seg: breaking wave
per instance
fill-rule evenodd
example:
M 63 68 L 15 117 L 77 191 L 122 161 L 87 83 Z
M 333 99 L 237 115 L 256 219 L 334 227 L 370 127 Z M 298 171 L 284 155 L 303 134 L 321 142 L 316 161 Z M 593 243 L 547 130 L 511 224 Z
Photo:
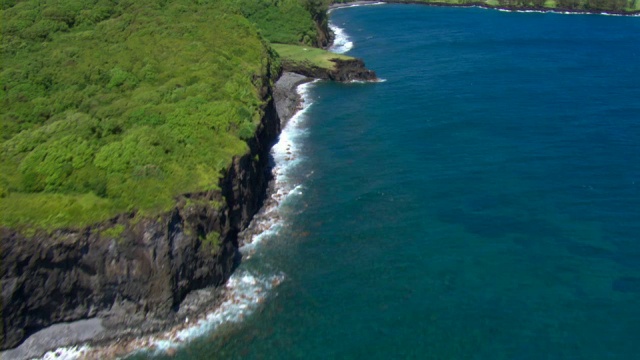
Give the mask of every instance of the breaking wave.
M 337 26 L 330 22 L 329 26 L 335 37 L 333 43 L 329 49 L 329 51 L 340 54 L 343 54 L 349 51 L 353 48 L 353 43 L 343 29 Z

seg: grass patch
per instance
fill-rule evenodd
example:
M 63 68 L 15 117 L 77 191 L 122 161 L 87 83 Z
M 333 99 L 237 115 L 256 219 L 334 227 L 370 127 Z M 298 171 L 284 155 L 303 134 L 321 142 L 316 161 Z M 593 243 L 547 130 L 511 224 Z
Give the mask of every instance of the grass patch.
M 115 239 L 119 239 L 125 229 L 125 226 L 121 224 L 117 224 L 112 227 L 109 228 L 102 232 L 103 235 L 107 237 Z
M 335 69 L 335 63 L 330 60 L 334 59 L 349 60 L 355 59 L 353 57 L 332 53 L 328 51 L 316 48 L 305 46 L 281 44 L 271 44 L 274 49 L 282 59 L 298 63 L 309 63 L 318 67 L 331 70 Z
M 202 239 L 203 246 L 204 246 L 209 249 L 211 254 L 213 254 L 217 252 L 220 248 L 221 244 L 220 234 L 217 232 L 213 231 L 208 233 L 204 239 Z
M 0 213 L 2 213 L 2 224 L 11 227 L 19 227 L 23 225 L 45 229 L 51 229 L 63 227 L 73 224 L 80 226 L 86 226 L 107 219 L 122 210 L 112 200 L 101 198 L 91 193 L 74 195 L 43 193 L 12 193 L 0 202 Z

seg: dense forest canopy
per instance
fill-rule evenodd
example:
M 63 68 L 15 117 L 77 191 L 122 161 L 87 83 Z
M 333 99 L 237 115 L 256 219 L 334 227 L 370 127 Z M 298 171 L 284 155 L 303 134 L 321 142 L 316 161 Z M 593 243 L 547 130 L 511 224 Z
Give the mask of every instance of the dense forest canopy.
M 289 43 L 312 43 L 317 35 L 310 9 L 326 5 L 322 2 L 291 0 L 15 0 L 2 2 L 0 94 L 0 206 L 2 225 L 52 228 L 87 225 L 126 211 L 137 210 L 142 214 L 152 214 L 171 208 L 178 194 L 215 189 L 222 170 L 228 167 L 233 156 L 247 152 L 246 140 L 252 137 L 262 115 L 262 86 L 264 78 L 280 71 L 277 57 L 266 40 Z

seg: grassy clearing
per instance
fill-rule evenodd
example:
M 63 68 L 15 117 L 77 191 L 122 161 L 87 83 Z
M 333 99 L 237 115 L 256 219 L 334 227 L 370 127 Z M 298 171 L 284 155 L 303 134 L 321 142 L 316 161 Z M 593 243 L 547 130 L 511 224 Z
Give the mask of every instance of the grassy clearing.
M 331 70 L 335 69 L 335 63 L 330 60 L 334 59 L 349 60 L 354 58 L 348 56 L 332 53 L 328 51 L 316 48 L 306 46 L 279 44 L 272 44 L 272 46 L 282 59 L 291 61 L 297 63 L 309 63 L 318 67 Z

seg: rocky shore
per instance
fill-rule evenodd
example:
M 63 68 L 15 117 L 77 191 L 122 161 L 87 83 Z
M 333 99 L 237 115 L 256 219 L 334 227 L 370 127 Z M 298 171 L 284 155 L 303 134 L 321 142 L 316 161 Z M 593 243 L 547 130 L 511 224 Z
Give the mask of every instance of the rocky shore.
M 313 80 L 313 79 L 301 74 L 285 71 L 275 84 L 273 94 L 275 102 L 276 110 L 280 118 L 282 129 L 286 126 L 287 121 L 299 110 L 301 100 L 299 95 L 296 90 L 297 86 Z
M 135 214 L 125 214 L 102 224 L 75 231 L 59 231 L 53 234 L 40 233 L 30 239 L 8 229 L 2 229 L 3 350 L 1 359 L 29 359 L 59 348 L 87 343 L 92 345 L 94 358 L 120 356 L 147 344 L 140 343 L 142 335 L 177 331 L 194 319 L 202 318 L 226 298 L 224 284 L 240 261 L 239 246 L 260 229 L 248 225 L 267 197 L 271 166 L 269 150 L 276 141 L 281 128 L 299 109 L 301 100 L 296 87 L 315 78 L 285 71 L 263 96 L 271 100 L 265 105 L 263 121 L 250 145 L 251 152 L 234 160 L 221 182 L 221 191 L 183 195 L 178 199 L 175 209 L 155 219 L 136 219 Z M 115 226 L 123 228 L 120 236 L 106 235 L 105 229 Z M 344 79 L 359 79 L 360 69 L 350 75 L 343 69 Z M 210 244 L 207 239 L 213 232 L 217 237 L 218 244 Z

